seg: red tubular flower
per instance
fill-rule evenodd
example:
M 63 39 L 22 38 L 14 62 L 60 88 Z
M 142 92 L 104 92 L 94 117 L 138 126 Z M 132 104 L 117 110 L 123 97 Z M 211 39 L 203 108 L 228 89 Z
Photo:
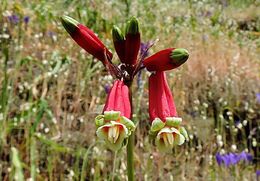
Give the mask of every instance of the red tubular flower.
M 137 61 L 137 57 L 139 52 L 140 46 L 140 38 L 139 25 L 138 20 L 134 17 L 132 17 L 129 21 L 126 28 L 126 42 L 125 59 L 120 61 L 123 63 L 131 65 L 135 65 Z
M 177 116 L 177 113 L 173 98 L 167 82 L 165 72 L 161 72 L 157 71 L 157 72 L 149 77 L 149 110 L 150 118 L 152 125 L 150 131 L 151 135 L 156 135 L 155 143 L 160 151 L 167 152 L 171 150 L 176 145 L 180 145 L 184 143 L 185 139 L 188 140 L 188 136 L 185 128 L 180 126 L 182 119 Z
M 66 30 L 78 45 L 80 46 L 96 58 L 100 60 L 104 65 L 106 61 L 106 59 L 111 60 L 113 55 L 112 54 L 104 45 L 94 33 L 93 31 L 81 24 L 75 20 L 67 16 L 62 16 L 61 21 L 63 25 Z M 106 51 L 106 56 L 105 54 Z
M 169 49 L 162 50 L 147 58 L 143 61 L 144 66 L 146 67 L 148 71 L 164 71 L 173 69 L 178 67 L 184 63 L 185 63 L 189 56 L 188 52 L 186 49 L 180 48 L 174 49 L 176 48 L 167 48 Z
M 166 78 L 165 72 L 155 72 L 157 73 L 151 75 L 149 78 L 149 109 L 150 119 L 152 122 L 155 118 L 159 118 L 164 122 L 165 122 L 167 117 L 177 117 L 177 113 L 174 101 L 173 102 L 173 97 L 169 88 Z
M 128 137 L 135 128 L 134 123 L 129 119 L 131 115 L 131 106 L 129 96 L 129 91 L 128 87 L 122 82 L 124 81 L 116 80 L 108 96 L 104 109 L 103 114 L 96 117 L 95 121 L 98 128 L 96 132 L 98 137 L 102 140 L 104 140 L 106 144 L 111 150 L 116 151 L 120 149 L 123 145 L 124 140 Z
M 105 106 L 103 112 L 108 111 L 120 111 L 120 115 L 123 116 L 127 117 L 125 118 L 130 118 L 131 114 L 131 106 L 129 96 L 129 90 L 127 86 L 125 85 L 124 85 L 123 81 L 119 80 L 116 80 L 113 85 L 107 98 Z

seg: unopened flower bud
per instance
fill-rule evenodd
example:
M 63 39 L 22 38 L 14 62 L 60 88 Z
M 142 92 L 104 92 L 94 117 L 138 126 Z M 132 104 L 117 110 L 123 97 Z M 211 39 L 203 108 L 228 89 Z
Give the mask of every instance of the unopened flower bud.
M 178 67 L 187 61 L 189 55 L 187 50 L 182 48 L 167 48 L 169 49 L 162 50 L 151 56 L 145 59 L 144 62 L 143 62 L 148 71 L 164 71 L 174 69 Z

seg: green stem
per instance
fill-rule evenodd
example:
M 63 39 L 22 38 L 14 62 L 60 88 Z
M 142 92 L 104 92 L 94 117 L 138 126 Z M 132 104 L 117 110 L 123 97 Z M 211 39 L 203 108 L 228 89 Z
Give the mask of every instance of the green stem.
M 127 149 L 127 169 L 128 181 L 134 181 L 134 132 L 131 132 L 133 133 L 129 136 L 128 140 Z
M 117 151 L 114 152 L 113 166 L 112 177 L 112 181 L 114 181 L 114 179 L 116 172 L 116 163 L 117 155 Z

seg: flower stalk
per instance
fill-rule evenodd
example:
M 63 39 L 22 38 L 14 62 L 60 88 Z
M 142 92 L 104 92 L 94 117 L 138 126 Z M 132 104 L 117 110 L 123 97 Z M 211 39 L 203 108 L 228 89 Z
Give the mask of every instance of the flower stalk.
M 127 171 L 128 181 L 132 181 L 136 180 L 134 178 L 134 141 L 135 137 L 134 133 L 130 135 L 128 139 L 127 150 Z

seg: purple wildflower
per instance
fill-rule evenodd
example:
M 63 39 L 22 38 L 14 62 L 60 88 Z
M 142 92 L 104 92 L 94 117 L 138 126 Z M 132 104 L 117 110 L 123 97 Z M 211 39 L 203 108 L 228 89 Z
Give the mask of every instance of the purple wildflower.
M 223 163 L 222 155 L 221 157 L 220 153 L 217 153 L 215 157 L 216 157 L 216 160 L 219 166 L 220 165 Z
M 228 154 L 224 154 L 223 156 L 222 154 L 222 160 L 225 166 L 228 167 L 231 165 L 231 161 L 229 155 Z
M 257 93 L 256 96 L 257 101 L 260 105 L 260 93 Z
M 238 153 L 231 153 L 220 155 L 222 154 L 218 153 L 216 155 L 216 160 L 218 164 L 218 165 L 222 165 L 223 164 L 227 167 L 229 167 L 231 165 L 235 165 L 239 163 L 240 161 L 251 162 L 253 160 L 253 156 L 249 153 L 247 153 L 243 151 L 244 152 Z
M 143 59 L 149 56 L 149 49 L 152 43 L 149 41 L 145 43 L 143 42 L 141 42 L 140 47 L 140 55 L 141 55 Z M 138 88 L 140 88 L 142 84 L 142 71 L 139 71 L 137 75 L 137 82 Z
M 260 170 L 256 170 L 256 175 L 257 181 L 260 177 Z
M 140 54 L 143 55 L 143 59 L 144 58 L 146 57 L 150 55 L 149 54 L 148 50 L 151 44 L 151 42 L 149 41 L 145 43 L 141 42 L 140 49 Z
M 24 22 L 27 26 L 28 22 L 29 24 L 30 18 L 29 16 L 25 16 L 23 19 Z
M 229 153 L 230 163 L 233 165 L 237 164 L 240 160 L 239 154 L 233 153 Z
M 18 16 L 13 14 L 14 15 L 8 16 L 8 20 L 12 23 L 14 24 L 18 24 L 19 22 L 19 17 Z
M 251 162 L 253 160 L 253 156 L 249 153 L 247 153 L 244 151 L 242 152 L 241 152 L 239 156 L 239 160 L 243 160 L 247 162 Z
M 56 33 L 52 31 L 48 31 L 47 34 L 48 36 L 52 38 L 55 34 Z
M 109 84 L 105 84 L 104 88 L 107 95 L 109 93 L 111 86 Z

